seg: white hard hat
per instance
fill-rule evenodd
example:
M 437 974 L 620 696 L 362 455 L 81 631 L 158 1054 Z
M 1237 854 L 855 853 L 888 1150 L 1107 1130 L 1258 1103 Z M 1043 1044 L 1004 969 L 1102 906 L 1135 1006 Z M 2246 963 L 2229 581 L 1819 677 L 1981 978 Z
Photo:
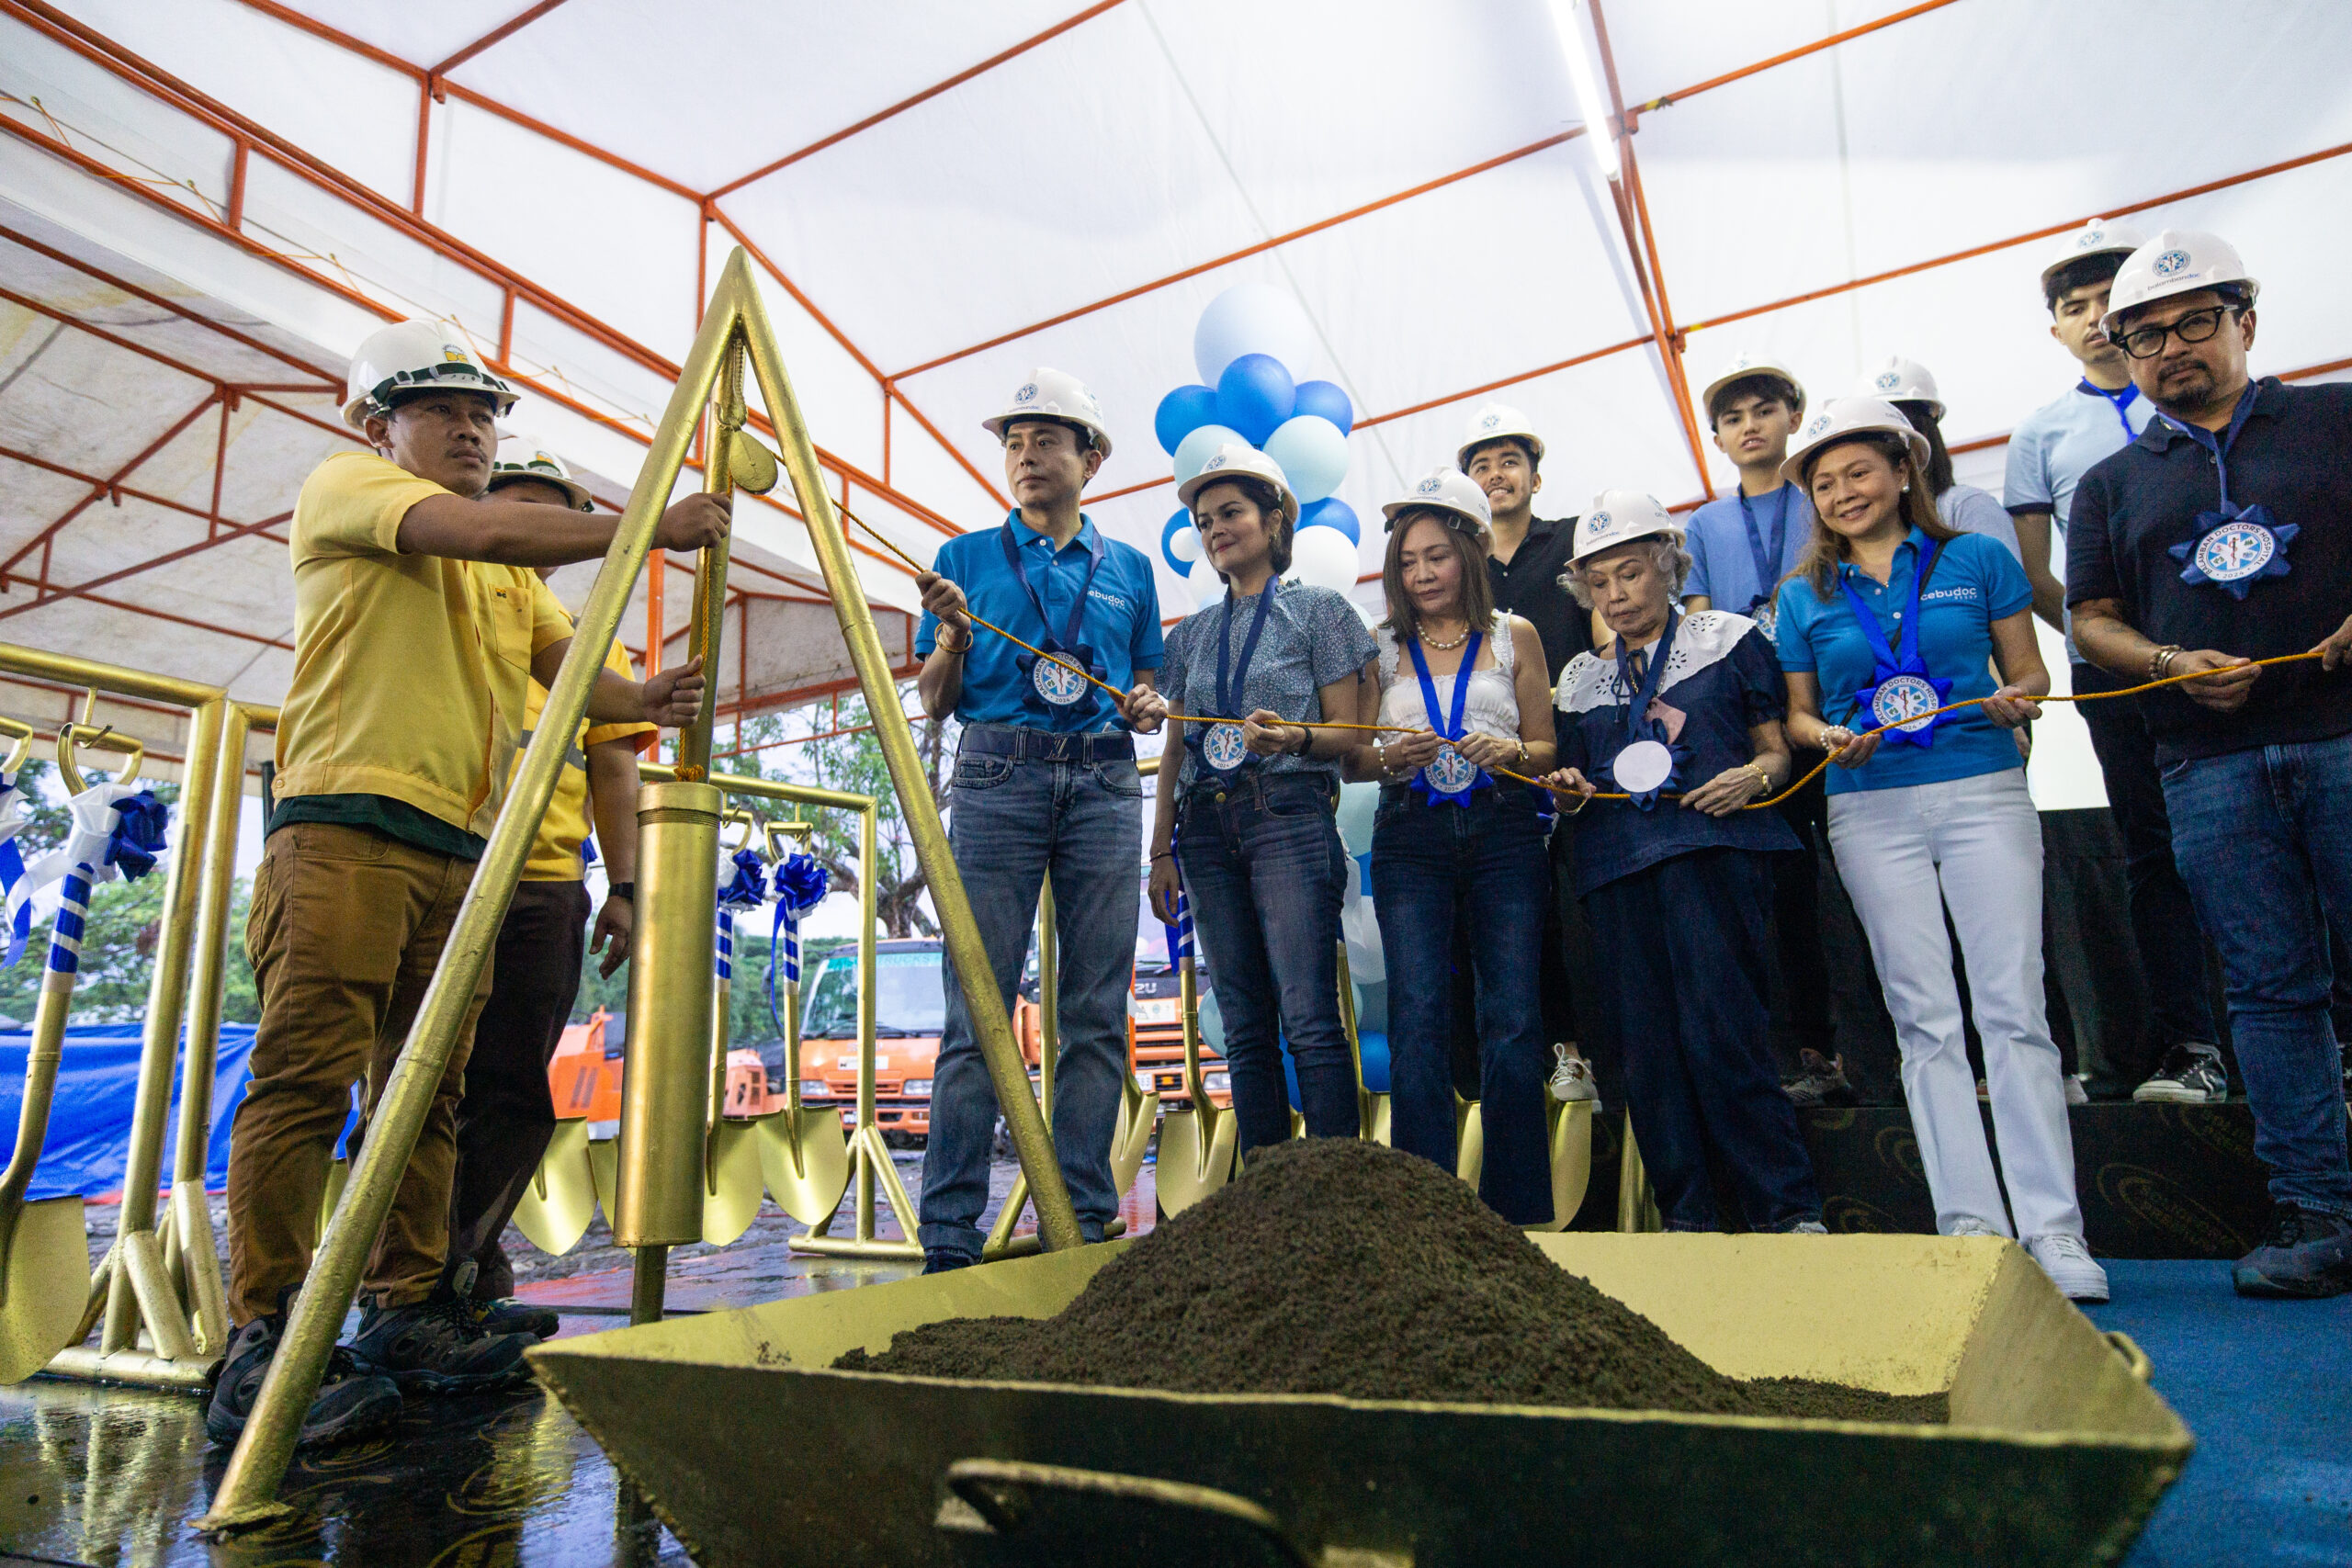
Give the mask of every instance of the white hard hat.
M 2095 217 L 2083 228 L 2067 235 L 2050 257 L 2040 276 L 2046 296 L 2055 275 L 2072 263 L 2100 254 L 2127 255 L 2145 242 L 2140 232 L 2130 225 Z
M 1491 518 L 1490 509 L 1484 490 L 1455 468 L 1440 468 L 1416 483 L 1403 498 L 1385 504 L 1382 511 L 1391 530 L 1399 515 L 1410 510 L 1430 509 L 1454 514 L 1471 525 L 1481 538 L 1489 532 Z
M 2247 274 L 2236 250 L 2219 235 L 2205 231 L 2165 230 L 2132 253 L 2117 275 L 2110 288 L 2109 310 L 2100 325 L 2111 339 L 2118 335 L 2120 319 L 2126 311 L 2177 295 L 2236 284 L 2244 292 L 2245 305 L 2251 307 L 2258 292 L 2258 282 Z
M 1933 376 L 1920 364 L 1894 355 L 1874 371 L 1867 372 L 1857 382 L 1854 397 L 1871 398 L 1893 403 L 1917 401 L 1928 404 L 1932 416 L 1940 423 L 1946 411 Z
M 1657 499 L 1644 492 L 1629 490 L 1606 490 L 1596 495 L 1583 516 L 1577 523 L 1570 562 L 1572 566 L 1601 551 L 1637 539 L 1664 535 L 1679 546 L 1685 538 L 1685 529 Z
M 1457 467 L 1465 472 L 1476 448 L 1499 440 L 1515 439 L 1524 443 L 1539 463 L 1544 453 L 1544 444 L 1534 433 L 1526 415 L 1515 408 L 1496 401 L 1481 407 L 1473 414 L 1457 452 Z
M 1771 356 L 1741 350 L 1704 388 L 1698 400 L 1698 412 L 1702 422 L 1712 422 L 1710 409 L 1718 391 L 1733 382 L 1751 376 L 1769 375 L 1783 380 L 1794 390 L 1796 401 L 1794 414 L 1801 418 L 1807 400 L 1803 382 L 1783 364 Z
M 982 421 L 983 427 L 1001 440 L 1008 425 L 1023 419 L 1050 420 L 1077 427 L 1086 433 L 1093 447 L 1108 457 L 1112 445 L 1099 403 L 1076 377 L 1041 366 L 1015 390 L 1005 412 Z
M 411 320 L 380 329 L 364 341 L 351 361 L 343 418 L 346 424 L 364 433 L 367 416 L 390 411 L 391 398 L 401 392 L 442 388 L 481 392 L 492 398 L 495 414 L 503 418 L 518 396 L 509 385 L 483 367 L 453 328 L 433 321 Z
M 1189 510 L 1201 491 L 1216 483 L 1245 476 L 1259 479 L 1273 486 L 1280 497 L 1280 511 L 1286 520 L 1295 525 L 1300 506 L 1279 464 L 1262 452 L 1245 444 L 1228 443 L 1220 446 L 1195 475 L 1178 485 L 1179 502 Z
M 500 441 L 484 494 L 496 491 L 503 482 L 528 479 L 550 485 L 563 491 L 573 509 L 584 512 L 594 511 L 594 502 L 586 487 L 576 480 L 561 459 L 539 445 L 536 437 L 511 434 Z
M 1916 466 L 1924 472 L 1932 456 L 1929 443 L 1892 403 L 1871 397 L 1853 397 L 1832 400 L 1801 429 L 1781 470 L 1783 480 L 1803 487 L 1804 464 L 1810 456 L 1826 446 L 1860 434 L 1879 432 L 1903 438 Z

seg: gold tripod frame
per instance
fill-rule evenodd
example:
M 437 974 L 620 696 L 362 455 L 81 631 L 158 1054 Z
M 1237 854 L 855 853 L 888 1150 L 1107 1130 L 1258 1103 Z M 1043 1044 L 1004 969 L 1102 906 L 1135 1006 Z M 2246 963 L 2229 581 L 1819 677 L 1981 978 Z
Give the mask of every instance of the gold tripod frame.
M 345 1196 L 324 1235 L 250 1417 L 200 1529 L 216 1531 L 256 1525 L 287 1511 L 275 1498 L 371 1247 L 388 1214 L 563 763 L 705 408 L 738 353 L 747 353 L 875 725 L 988 1065 L 1037 1205 L 1047 1247 L 1076 1247 L 1082 1239 L 1012 1033 L 863 590 L 743 249 L 730 253 L 619 523 L 533 738 L 524 751 L 484 853 L 384 1092 Z M 647 926 L 660 919 L 692 920 L 713 941 L 711 905 L 663 911 L 641 866 L 640 953 Z M 706 454 L 715 468 L 735 466 L 732 442 Z M 697 1108 L 704 1077 L 696 1061 L 692 1088 Z

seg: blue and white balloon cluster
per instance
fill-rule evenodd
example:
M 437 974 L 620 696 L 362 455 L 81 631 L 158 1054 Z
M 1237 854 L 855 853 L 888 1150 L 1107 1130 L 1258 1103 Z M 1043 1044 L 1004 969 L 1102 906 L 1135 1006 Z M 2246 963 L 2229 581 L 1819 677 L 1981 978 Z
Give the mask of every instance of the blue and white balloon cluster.
M 1157 438 L 1172 457 L 1179 484 L 1197 474 L 1221 446 L 1238 443 L 1259 448 L 1281 466 L 1301 504 L 1291 572 L 1302 581 L 1346 592 L 1357 582 L 1361 525 L 1351 508 L 1334 495 L 1348 470 L 1352 407 L 1343 389 L 1328 380 L 1295 381 L 1290 366 L 1304 366 L 1312 344 L 1312 330 L 1294 297 L 1267 285 L 1243 284 L 1226 289 L 1204 310 L 1194 333 L 1194 360 L 1204 382 L 1177 388 L 1160 400 L 1155 421 Z M 1202 556 L 1198 534 L 1188 511 L 1179 508 L 1163 526 L 1162 552 L 1172 571 L 1188 578 L 1197 604 L 1207 604 L 1222 595 L 1223 584 Z

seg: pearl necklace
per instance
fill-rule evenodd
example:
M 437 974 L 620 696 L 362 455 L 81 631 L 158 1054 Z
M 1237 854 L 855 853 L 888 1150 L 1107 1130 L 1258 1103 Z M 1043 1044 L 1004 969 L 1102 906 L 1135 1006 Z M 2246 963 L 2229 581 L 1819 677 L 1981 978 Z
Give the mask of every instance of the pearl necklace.
M 1450 641 L 1440 641 L 1430 637 L 1424 632 L 1418 633 L 1418 639 L 1428 649 L 1440 651 L 1450 651 L 1466 644 L 1471 630 L 1465 624 L 1462 633 Z

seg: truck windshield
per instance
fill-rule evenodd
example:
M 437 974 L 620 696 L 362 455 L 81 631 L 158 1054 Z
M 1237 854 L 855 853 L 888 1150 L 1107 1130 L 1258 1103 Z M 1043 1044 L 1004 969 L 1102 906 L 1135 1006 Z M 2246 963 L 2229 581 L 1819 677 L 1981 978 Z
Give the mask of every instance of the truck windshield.
M 883 952 L 877 955 L 876 1016 L 877 1037 L 935 1036 L 943 1029 L 944 1010 L 941 953 L 935 950 Z M 854 952 L 830 956 L 810 989 L 804 1007 L 802 1033 L 807 1038 L 849 1039 L 856 1036 L 858 1011 L 858 962 Z

